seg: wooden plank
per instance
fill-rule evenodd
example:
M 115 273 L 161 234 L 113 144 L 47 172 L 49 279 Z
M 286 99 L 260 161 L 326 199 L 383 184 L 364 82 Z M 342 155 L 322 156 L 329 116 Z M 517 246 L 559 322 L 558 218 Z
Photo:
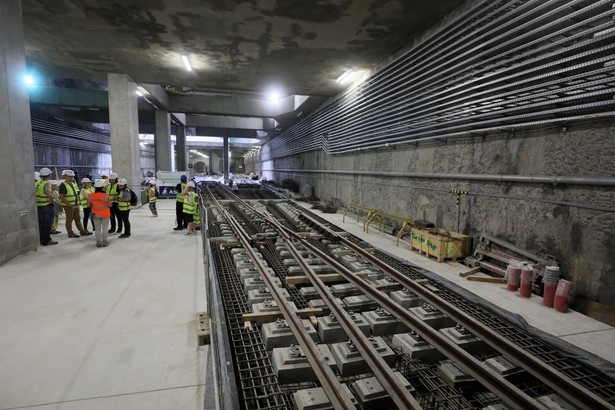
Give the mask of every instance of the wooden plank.
M 575 298 L 575 303 L 573 307 L 576 311 L 604 323 L 609 325 L 615 327 L 615 308 L 608 305 L 603 304 L 589 300 L 578 297 Z
M 480 272 L 481 268 L 480 265 L 479 267 L 472 268 L 469 270 L 462 272 L 459 273 L 459 276 L 462 277 L 466 277 L 475 273 L 476 273 Z
M 506 284 L 508 282 L 502 278 L 483 277 L 473 276 L 469 276 L 468 275 L 467 280 L 474 281 L 490 283 Z
M 263 322 L 271 322 L 278 318 L 283 318 L 281 311 L 274 311 L 270 312 L 246 313 L 242 315 L 244 322 L 244 326 L 247 326 L 247 323 L 252 322 L 262 323 Z M 322 308 L 307 308 L 305 309 L 301 309 L 294 312 L 297 316 L 304 318 L 308 318 L 311 316 L 318 316 L 323 314 Z
M 301 284 L 312 284 L 306 276 L 287 276 L 286 281 L 287 285 L 294 287 Z M 340 274 L 335 273 L 331 274 L 326 274 L 318 275 L 319 278 L 325 283 L 344 281 L 346 279 Z M 368 272 L 356 272 L 355 275 L 362 278 L 366 278 L 368 276 Z

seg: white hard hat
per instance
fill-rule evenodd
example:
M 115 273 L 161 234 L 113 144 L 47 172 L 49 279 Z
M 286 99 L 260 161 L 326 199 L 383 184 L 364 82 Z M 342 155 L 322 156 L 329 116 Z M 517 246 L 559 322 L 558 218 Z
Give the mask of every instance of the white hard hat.
M 88 178 L 86 177 L 82 179 L 81 181 L 82 185 L 84 183 L 89 183 L 93 182 Z
M 109 179 L 117 179 L 118 177 L 119 176 L 115 173 L 111 173 L 109 176 Z
M 45 167 L 40 169 L 40 176 L 49 176 L 51 174 L 51 170 L 48 168 Z
M 65 176 L 70 176 L 74 177 L 75 175 L 74 171 L 73 171 L 69 169 L 70 170 L 66 170 L 62 171 L 62 175 Z
M 101 174 L 101 177 L 108 177 L 108 173 L 104 172 Z
M 100 188 L 104 187 L 105 183 L 103 179 L 97 179 L 94 184 L 95 189 L 96 188 Z
M 49 182 L 52 186 L 56 185 L 56 186 L 58 185 L 58 181 L 56 180 L 50 180 Z
M 195 183 L 192 181 L 191 181 L 187 183 L 187 186 L 195 188 L 193 187 L 195 187 Z
M 40 180 L 40 174 L 37 170 L 34 174 L 34 177 L 36 181 Z
M 119 179 L 117 183 L 119 185 L 125 185 L 127 184 L 127 180 L 122 178 L 123 179 Z

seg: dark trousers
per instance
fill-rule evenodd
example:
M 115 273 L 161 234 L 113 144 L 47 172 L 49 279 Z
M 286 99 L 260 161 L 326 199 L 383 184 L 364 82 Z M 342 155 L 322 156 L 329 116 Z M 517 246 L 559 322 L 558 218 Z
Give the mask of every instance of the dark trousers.
M 149 202 L 149 208 L 153 215 L 157 216 L 158 215 L 157 210 L 156 202 Z
M 185 228 L 189 227 L 183 216 L 183 202 L 176 201 L 176 211 L 177 227 Z
M 46 205 L 48 206 L 37 207 L 39 227 L 39 237 L 41 245 L 45 245 L 51 241 L 51 234 L 52 226 L 54 219 L 55 211 L 53 205 Z
M 121 229 L 123 223 L 124 233 L 124 234 L 129 235 L 131 234 L 131 225 L 129 220 L 129 216 L 130 210 L 122 211 L 124 210 L 118 210 L 118 226 L 121 228 L 118 228 L 118 233 Z
M 84 207 L 83 210 L 84 214 L 83 219 L 83 226 L 86 231 L 87 231 L 88 227 L 88 223 L 90 222 L 91 216 L 91 208 L 87 207 Z M 94 230 L 94 225 L 93 220 L 91 220 L 92 230 L 93 232 Z
M 119 217 L 118 212 L 119 212 L 118 207 L 118 203 L 112 203 L 112 205 L 110 209 L 110 221 L 111 225 L 110 230 L 112 232 L 116 230 L 116 220 L 117 222 L 118 231 L 121 231 L 122 226 L 121 223 L 122 223 Z

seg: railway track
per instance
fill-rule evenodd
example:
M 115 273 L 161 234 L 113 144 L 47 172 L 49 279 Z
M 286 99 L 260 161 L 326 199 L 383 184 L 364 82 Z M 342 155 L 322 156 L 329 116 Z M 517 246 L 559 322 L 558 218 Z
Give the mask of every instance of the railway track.
M 472 355 L 394 301 L 380 288 L 357 275 L 323 249 L 321 237 L 341 245 L 383 272 L 395 282 L 410 290 L 427 303 L 453 319 L 477 337 L 521 367 L 551 390 L 577 408 L 612 409 L 614 400 L 612 385 L 604 389 L 589 389 L 555 368 L 532 356 L 528 351 L 454 305 L 425 285 L 425 279 L 402 272 L 384 261 L 372 252 L 365 250 L 354 240 L 336 231 L 309 214 L 296 208 L 294 214 L 302 223 L 292 224 L 292 218 L 287 216 L 273 202 L 267 205 L 268 212 L 263 212 L 229 191 L 224 193 L 224 198 L 233 201 L 233 206 L 226 206 L 205 186 L 205 201 L 217 209 L 230 226 L 240 245 L 250 257 L 301 346 L 334 408 L 355 409 L 355 405 L 340 384 L 339 378 L 330 370 L 315 343 L 308 335 L 293 308 L 286 300 L 279 287 L 273 282 L 256 250 L 254 239 L 263 228 L 257 229 L 250 225 L 250 219 L 256 217 L 275 231 L 278 241 L 282 241 L 305 275 L 329 309 L 340 322 L 341 327 L 368 364 L 373 373 L 397 407 L 419 409 L 421 405 L 395 375 L 394 370 L 384 361 L 373 347 L 371 342 L 348 316 L 304 256 L 307 249 L 311 258 L 317 258 L 330 267 L 346 281 L 354 286 L 405 325 L 416 332 L 466 373 L 474 378 L 510 408 L 538 409 L 545 408 L 543 404 Z M 316 238 L 299 229 L 299 225 L 319 234 Z

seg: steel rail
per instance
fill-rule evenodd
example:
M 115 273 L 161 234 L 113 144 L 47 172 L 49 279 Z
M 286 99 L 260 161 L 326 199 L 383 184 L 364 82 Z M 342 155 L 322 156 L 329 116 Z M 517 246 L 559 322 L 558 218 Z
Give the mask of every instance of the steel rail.
M 280 292 L 270 276 L 267 274 L 267 270 L 252 248 L 249 237 L 241 227 L 234 217 L 225 209 L 221 205 L 212 195 L 212 199 L 227 221 L 236 234 L 245 251 L 250 257 L 261 277 L 269 289 L 272 296 L 297 339 L 325 392 L 334 408 L 353 410 L 356 408 L 351 399 L 323 357 L 318 347 L 305 330 L 300 320 Z
M 526 351 L 472 317 L 452 306 L 433 292 L 417 283 L 352 242 L 336 233 L 312 218 L 303 212 L 303 216 L 323 231 L 339 240 L 362 257 L 369 261 L 419 296 L 419 297 L 456 321 L 489 344 L 492 348 L 509 357 L 515 362 L 578 408 L 607 409 L 614 409 L 615 407 L 597 395 L 562 374 L 555 369 L 532 356 Z
M 379 381 L 382 387 L 386 390 L 390 397 L 399 409 L 422 409 L 419 403 L 410 393 L 395 374 L 343 308 L 336 302 L 334 297 L 328 290 L 326 286 L 310 266 L 299 253 L 297 249 L 288 238 L 286 245 L 291 254 L 297 261 L 308 278 L 330 309 L 335 315 L 340 325 L 362 356 L 367 361 L 372 372 Z M 281 224 L 279 228 L 281 231 Z
M 505 403 L 513 408 L 534 409 L 545 409 L 538 402 L 461 348 L 451 340 L 447 338 L 389 298 L 386 294 L 375 288 L 363 279 L 359 278 L 336 260 L 316 247 L 297 233 L 288 228 L 281 225 L 276 219 L 261 213 L 239 198 L 238 200 L 258 214 L 272 225 L 286 238 L 290 236 L 298 241 L 312 253 L 334 269 L 348 281 L 383 306 L 406 325 L 417 330 L 422 337 L 461 367 L 465 371 L 502 399 Z M 326 228 L 310 217 L 309 219 L 322 228 Z M 334 309 L 337 304 L 334 300 L 329 308 Z
M 231 192 L 232 196 L 240 203 L 262 217 L 286 240 L 286 246 L 312 284 L 316 289 L 331 311 L 335 314 L 340 325 L 352 341 L 359 352 L 368 363 L 372 372 L 397 406 L 401 409 L 408 409 L 419 410 L 423 408 L 407 389 L 372 345 L 355 323 L 339 305 L 322 280 L 301 255 L 299 249 L 291 242 L 291 235 L 297 238 L 296 233 L 283 225 L 274 217 L 261 213 L 250 204 Z M 269 277 L 271 283 L 267 283 L 268 288 L 273 286 L 277 289 Z M 299 328 L 305 333 L 302 326 Z M 310 339 L 306 333 L 305 337 Z
M 329 308 L 335 315 L 340 325 L 355 345 L 360 354 L 366 361 L 375 376 L 399 409 L 406 409 L 421 410 L 421 406 L 403 384 L 350 317 L 345 310 L 341 308 L 327 287 L 301 255 L 299 249 L 291 242 L 291 234 L 295 239 L 299 238 L 296 233 L 282 224 L 276 218 L 259 212 L 250 204 L 231 192 L 238 202 L 262 217 L 286 240 L 286 246 L 303 271 Z
M 347 280 L 391 313 L 407 326 L 417 330 L 423 338 L 457 364 L 460 368 L 473 377 L 499 397 L 512 408 L 535 409 L 543 409 L 545 408 L 528 395 L 471 355 L 462 349 L 456 344 L 420 319 L 414 316 L 407 310 L 397 303 L 391 300 L 386 294 L 356 275 L 334 259 L 307 241 L 301 240 L 303 246 L 338 272 Z

